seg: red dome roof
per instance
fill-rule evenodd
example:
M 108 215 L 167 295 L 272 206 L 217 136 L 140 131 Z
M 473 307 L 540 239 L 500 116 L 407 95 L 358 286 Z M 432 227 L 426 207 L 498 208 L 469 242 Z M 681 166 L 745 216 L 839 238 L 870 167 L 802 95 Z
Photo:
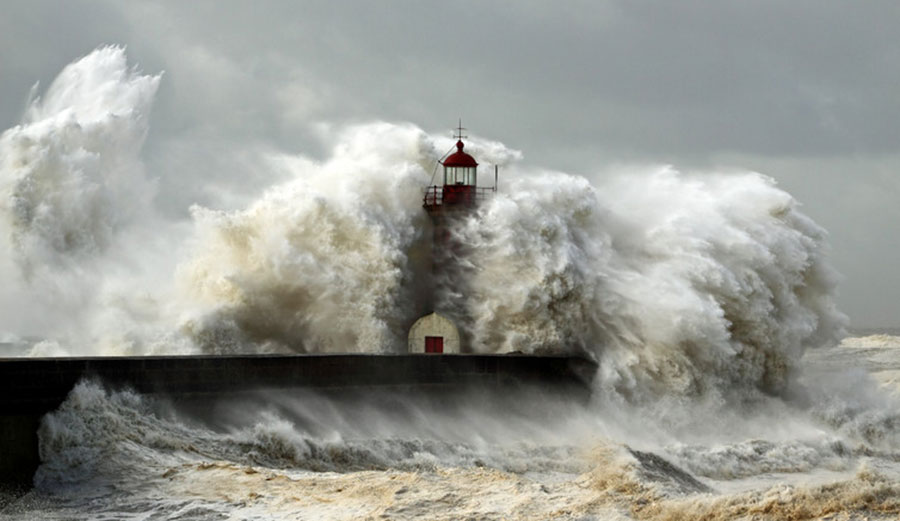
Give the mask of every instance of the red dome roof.
M 464 152 L 463 151 L 464 143 L 460 140 L 456 143 L 457 151 L 445 159 L 442 163 L 444 167 L 477 167 L 478 164 L 472 156 Z

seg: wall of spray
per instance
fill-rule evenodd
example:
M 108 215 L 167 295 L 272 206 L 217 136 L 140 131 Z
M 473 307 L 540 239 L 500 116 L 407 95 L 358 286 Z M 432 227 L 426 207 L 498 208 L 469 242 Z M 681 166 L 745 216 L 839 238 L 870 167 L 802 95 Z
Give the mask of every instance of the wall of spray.
M 147 171 L 141 155 L 155 93 L 163 77 L 129 68 L 123 48 L 107 46 L 70 64 L 41 96 L 31 99 L 21 123 L 0 136 L 0 208 L 3 329 L 5 338 L 23 342 L 31 334 L 30 353 L 109 354 L 352 351 L 391 352 L 405 349 L 406 328 L 425 311 L 431 229 L 421 205 L 421 190 L 429 181 L 434 162 L 452 143 L 408 124 L 375 123 L 346 126 L 330 133 L 331 151 L 323 160 L 271 149 L 252 167 L 277 180 L 255 200 L 238 208 L 192 205 L 182 221 L 161 214 L 153 185 L 168 176 L 190 176 L 190 171 Z M 457 227 L 457 239 L 466 244 L 464 295 L 438 294 L 471 337 L 471 349 L 478 352 L 580 350 L 601 361 L 601 385 L 621 396 L 638 400 L 666 393 L 689 395 L 745 388 L 783 391 L 793 366 L 807 347 L 837 341 L 846 320 L 833 304 L 837 278 L 827 261 L 826 233 L 800 211 L 797 201 L 759 173 L 682 173 L 671 167 L 639 168 L 593 179 L 521 166 L 521 153 L 475 136 L 466 147 L 483 164 L 502 164 L 502 191 Z

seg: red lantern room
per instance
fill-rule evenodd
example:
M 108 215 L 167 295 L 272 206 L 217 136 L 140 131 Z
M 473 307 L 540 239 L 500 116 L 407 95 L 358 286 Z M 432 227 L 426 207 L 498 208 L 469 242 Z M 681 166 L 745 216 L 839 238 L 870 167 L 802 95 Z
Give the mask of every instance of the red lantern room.
M 483 199 L 496 190 L 496 186 L 489 188 L 477 188 L 477 174 L 478 162 L 470 155 L 463 150 L 465 146 L 462 139 L 467 136 L 462 135 L 463 128 L 460 123 L 455 136 L 458 140 L 456 144 L 456 151 L 439 162 L 443 168 L 443 186 L 430 186 L 426 191 L 424 199 L 424 206 L 431 213 L 453 209 L 473 208 L 479 200 Z
M 443 204 L 474 204 L 478 164 L 472 156 L 463 151 L 464 145 L 461 139 L 456 144 L 457 151 L 445 159 L 442 163 L 444 172 L 443 194 Z

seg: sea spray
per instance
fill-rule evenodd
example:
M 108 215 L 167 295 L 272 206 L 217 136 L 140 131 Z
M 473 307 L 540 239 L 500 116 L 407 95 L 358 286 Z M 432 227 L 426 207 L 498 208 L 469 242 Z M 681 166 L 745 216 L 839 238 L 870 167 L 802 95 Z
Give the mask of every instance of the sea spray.
M 154 193 L 153 183 L 146 177 L 140 154 L 149 126 L 148 116 L 162 76 L 143 74 L 127 66 L 124 48 L 104 47 L 72 63 L 63 70 L 42 96 L 30 101 L 21 124 L 4 132 L 0 140 L 0 212 L 11 236 L 15 258 L 26 274 L 39 269 L 67 268 L 84 257 L 100 254 L 116 240 L 116 234 L 148 208 Z
M 421 186 L 434 151 L 425 133 L 413 127 L 382 124 L 350 129 L 342 137 L 331 159 L 321 164 L 304 164 L 292 182 L 272 188 L 246 210 L 222 213 L 194 206 L 192 213 L 196 226 L 194 256 L 179 267 L 180 284 L 189 299 L 201 305 L 181 326 L 208 352 L 244 351 L 255 346 L 263 350 L 338 352 L 373 352 L 398 351 L 405 343 L 406 329 L 426 298 L 415 285 L 426 277 L 429 244 L 425 240 L 429 226 L 421 208 Z
M 5 260 L 32 272 L 39 267 L 65 297 L 31 311 L 40 316 L 50 307 L 71 311 L 70 341 L 48 338 L 46 352 L 129 354 L 177 352 L 402 352 L 408 326 L 433 306 L 458 319 L 473 352 L 580 352 L 600 360 L 602 395 L 649 403 L 662 396 L 735 395 L 739 400 L 749 392 L 782 393 L 804 349 L 837 339 L 846 320 L 834 307 L 835 275 L 826 260 L 826 233 L 801 212 L 792 197 L 760 174 L 683 173 L 671 168 L 646 169 L 597 180 L 518 166 L 521 154 L 498 143 L 473 137 L 467 147 L 483 164 L 504 163 L 502 190 L 452 230 L 467 255 L 453 261 L 463 267 L 459 280 L 432 295 L 430 256 L 431 224 L 421 206 L 422 188 L 429 182 L 438 157 L 452 144 L 408 124 L 373 123 L 348 126 L 332 134 L 332 151 L 322 160 L 273 151 L 258 164 L 275 179 L 292 179 L 274 185 L 243 210 L 192 206 L 189 222 L 157 227 L 151 186 L 140 159 L 150 105 L 161 78 L 128 68 L 122 48 L 101 48 L 66 68 L 41 99 L 32 102 L 23 124 L 2 134 L 2 214 L 14 247 L 4 251 Z M 36 281 L 16 283 L 36 293 L 53 295 Z M 114 268 L 128 258 L 129 269 Z
M 797 210 L 795 201 L 767 178 L 756 173 L 689 175 L 667 168 L 595 185 L 580 177 L 557 173 L 523 173 L 509 167 L 507 188 L 451 230 L 466 256 L 454 260 L 462 276 L 433 297 L 437 308 L 456 318 L 471 337 L 469 349 L 475 352 L 584 352 L 601 359 L 605 386 L 634 398 L 748 388 L 780 393 L 803 350 L 840 336 L 846 319 L 832 304 L 836 276 L 825 260 L 825 232 Z M 291 184 L 275 188 L 245 212 L 217 213 L 194 210 L 202 231 L 198 258 L 183 267 L 188 281 L 214 310 L 195 331 L 201 335 L 224 324 L 243 345 L 257 338 L 291 347 L 315 345 L 318 350 L 350 350 L 348 343 L 366 350 L 393 350 L 402 345 L 405 324 L 416 318 L 414 287 L 427 287 L 428 271 L 409 262 L 427 252 L 428 224 L 417 204 L 416 183 L 422 180 L 420 145 L 428 137 L 412 130 L 386 132 L 390 127 L 370 126 L 365 139 L 339 146 L 337 150 L 368 148 L 367 153 L 334 158 Z M 383 158 L 378 149 L 384 141 L 403 142 L 412 155 Z M 385 184 L 361 188 L 344 177 L 388 179 Z M 391 176 L 405 175 L 406 191 L 396 190 Z
M 142 269 L 152 263 L 165 269 L 153 249 L 162 228 L 154 223 L 153 199 L 156 185 L 143 166 L 141 152 L 149 127 L 149 115 L 162 75 L 146 75 L 128 65 L 123 47 L 102 47 L 68 65 L 40 96 L 32 97 L 20 124 L 0 134 L 0 269 L 4 282 L 0 305 L 3 310 L 1 328 L 45 339 L 36 343 L 36 354 L 97 353 L 123 354 L 136 351 L 113 339 L 128 336 L 127 328 L 146 329 L 148 313 L 136 312 L 145 317 L 132 323 L 126 316 L 138 309 L 157 269 Z
M 689 175 L 667 167 L 653 171 L 635 172 L 593 185 L 583 178 L 559 173 L 511 177 L 506 190 L 481 208 L 457 234 L 468 247 L 466 261 L 472 265 L 467 304 L 472 317 L 473 347 L 479 351 L 534 351 L 575 347 L 599 358 L 606 388 L 636 397 L 678 394 L 701 394 L 712 389 L 756 388 L 777 393 L 785 387 L 789 371 L 807 348 L 838 339 L 847 320 L 832 303 L 837 277 L 826 261 L 825 232 L 797 210 L 797 203 L 770 179 L 756 173 Z

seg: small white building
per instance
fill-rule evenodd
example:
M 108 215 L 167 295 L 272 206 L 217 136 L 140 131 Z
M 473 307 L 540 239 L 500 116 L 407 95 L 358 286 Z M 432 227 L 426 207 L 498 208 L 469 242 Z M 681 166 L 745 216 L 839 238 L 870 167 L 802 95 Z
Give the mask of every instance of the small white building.
M 408 349 L 410 353 L 460 353 L 460 336 L 457 328 L 451 320 L 437 313 L 432 313 L 422 317 L 416 321 L 410 329 L 408 339 Z

